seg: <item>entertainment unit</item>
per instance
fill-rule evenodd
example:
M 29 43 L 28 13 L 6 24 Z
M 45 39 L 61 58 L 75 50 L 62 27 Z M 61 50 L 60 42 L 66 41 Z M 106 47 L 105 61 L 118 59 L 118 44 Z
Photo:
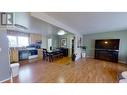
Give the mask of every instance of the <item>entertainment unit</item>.
M 118 62 L 119 47 L 119 45 L 120 39 L 103 39 L 101 40 L 95 40 L 95 59 L 99 59 L 113 62 Z

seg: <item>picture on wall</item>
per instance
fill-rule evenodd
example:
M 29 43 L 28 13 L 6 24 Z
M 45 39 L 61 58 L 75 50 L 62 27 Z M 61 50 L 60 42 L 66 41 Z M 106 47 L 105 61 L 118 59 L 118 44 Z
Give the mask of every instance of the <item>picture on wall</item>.
M 66 38 L 62 38 L 61 41 L 61 47 L 67 47 L 67 39 Z

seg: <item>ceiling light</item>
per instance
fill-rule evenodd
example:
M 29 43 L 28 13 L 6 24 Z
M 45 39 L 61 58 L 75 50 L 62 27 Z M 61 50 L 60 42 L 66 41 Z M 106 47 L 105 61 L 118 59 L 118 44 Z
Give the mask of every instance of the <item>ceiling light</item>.
M 57 34 L 59 35 L 63 35 L 67 33 L 66 32 L 62 30 L 61 30 L 60 31 L 59 30 Z

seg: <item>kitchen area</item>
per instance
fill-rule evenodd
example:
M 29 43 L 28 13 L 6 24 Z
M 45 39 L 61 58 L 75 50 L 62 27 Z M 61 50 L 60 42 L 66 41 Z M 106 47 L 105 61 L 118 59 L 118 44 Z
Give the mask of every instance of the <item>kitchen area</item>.
M 7 33 L 8 43 L 9 49 L 9 53 L 10 63 L 20 63 L 18 62 L 24 60 L 37 59 L 41 60 L 43 56 L 42 51 L 44 49 L 41 49 L 46 47 L 44 45 L 43 43 L 43 46 L 42 48 L 42 41 L 45 43 L 46 43 L 45 40 L 41 40 L 44 38 L 42 37 L 46 35 L 42 35 L 45 28 L 45 23 L 44 23 L 37 19 L 31 16 L 30 13 L 22 12 L 7 12 L 9 13 L 2 12 L 4 13 L 0 13 L 1 21 L 1 28 L 6 29 Z
M 42 35 L 36 34 L 34 34 L 30 33 L 28 38 L 28 42 L 26 47 L 25 43 L 23 47 L 23 45 L 20 47 L 18 47 L 14 46 L 16 47 L 12 47 L 8 48 L 10 49 L 9 55 L 10 53 L 10 62 L 12 63 L 16 63 L 20 61 L 26 60 L 35 59 L 41 60 L 43 56 L 42 51 L 43 53 L 43 49 L 41 48 L 42 44 L 41 38 L 42 40 Z M 12 44 L 13 44 L 13 40 L 12 42 L 8 42 Z M 10 41 L 12 40 L 8 37 Z M 12 37 L 14 37 L 13 35 Z M 26 42 L 22 42 L 24 43 Z M 27 40 L 26 41 L 27 43 Z
M 67 31 L 43 21 L 32 16 L 31 15 L 30 13 L 26 12 L 15 12 L 11 13 L 1 13 L 1 16 L 3 24 L 0 26 L 7 30 L 7 36 L 8 40 L 9 52 L 10 63 L 19 63 L 20 61 L 27 60 L 35 59 L 42 60 L 43 56 L 43 49 L 47 49 L 47 51 L 53 51 L 59 48 L 63 48 L 66 49 L 67 53 L 66 55 L 69 57 L 73 56 L 72 55 L 72 39 L 74 38 L 74 34 L 71 33 Z
M 45 34 L 47 27 L 45 27 L 47 24 L 34 17 L 31 16 L 30 13 L 26 12 L 0 12 L 0 39 L 0 52 L 1 52 L 0 56 L 1 60 L 1 70 L 0 72 L 5 71 L 3 72 L 7 72 L 3 74 L 5 75 L 1 75 L 1 79 L 0 80 L 9 79 L 13 77 L 16 77 L 19 73 L 20 67 L 22 62 L 20 61 L 25 61 L 25 65 L 26 64 L 30 63 L 27 61 L 36 60 L 42 60 L 43 56 L 43 49 L 41 49 L 46 47 Z M 4 68 L 7 67 L 7 69 Z M 42 44 L 43 42 L 43 46 Z
M 9 61 L 5 63 L 9 63 L 8 66 L 9 69 L 5 71 L 7 71 L 8 75 L 7 77 L 10 76 L 10 71 L 11 73 L 11 78 L 12 76 L 14 77 L 18 75 L 22 64 L 29 64 L 33 62 L 33 60 L 36 64 L 37 60 L 44 60 L 50 62 L 52 62 L 63 58 L 64 57 L 71 59 L 72 55 L 74 52 L 74 47 L 75 45 L 71 43 L 74 42 L 75 36 L 74 34 L 61 28 L 54 25 L 50 24 L 31 15 L 31 13 L 25 12 L 7 12 L 9 13 L 2 12 L 1 14 L 0 12 L 1 23 L 0 28 L 3 30 L 1 31 L 5 30 L 3 33 L 4 37 L 2 39 L 1 37 L 1 42 L 3 45 L 1 50 L 0 51 L 4 50 L 3 48 L 6 47 L 5 49 L 6 53 L 6 59 L 2 58 L 3 57 L 5 56 L 4 52 L 2 52 L 1 57 L 4 61 Z M 45 57 L 44 55 L 44 48 L 46 51 Z

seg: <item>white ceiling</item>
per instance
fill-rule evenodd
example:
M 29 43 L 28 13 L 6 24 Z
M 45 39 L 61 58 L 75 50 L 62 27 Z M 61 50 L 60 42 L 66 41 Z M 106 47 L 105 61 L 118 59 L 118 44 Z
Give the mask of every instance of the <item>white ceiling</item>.
M 108 32 L 113 31 L 126 30 L 127 28 L 127 12 L 99 12 L 101 13 L 97 12 L 47 12 L 49 13 L 45 13 L 48 15 L 59 21 L 64 24 L 70 27 L 78 32 L 82 34 L 86 34 L 102 32 Z

